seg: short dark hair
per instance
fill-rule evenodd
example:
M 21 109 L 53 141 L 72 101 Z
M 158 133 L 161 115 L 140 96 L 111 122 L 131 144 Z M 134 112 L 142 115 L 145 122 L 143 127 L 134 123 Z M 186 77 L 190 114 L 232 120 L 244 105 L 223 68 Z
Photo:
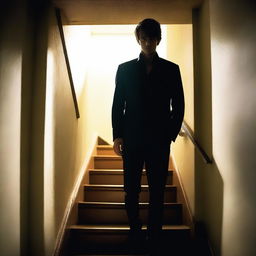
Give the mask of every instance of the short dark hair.
M 136 26 L 135 33 L 135 35 L 138 42 L 139 42 L 139 31 L 143 31 L 149 38 L 156 38 L 160 43 L 161 37 L 161 30 L 160 23 L 154 19 L 150 18 L 147 18 L 143 20 Z

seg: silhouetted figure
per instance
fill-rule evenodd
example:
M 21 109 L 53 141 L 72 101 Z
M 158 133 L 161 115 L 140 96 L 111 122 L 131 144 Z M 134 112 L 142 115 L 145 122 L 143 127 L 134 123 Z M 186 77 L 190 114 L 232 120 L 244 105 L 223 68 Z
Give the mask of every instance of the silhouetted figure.
M 147 232 L 152 255 L 158 255 L 154 251 L 157 246 L 157 241 L 161 235 L 163 214 L 164 192 L 168 170 L 170 147 L 171 142 L 174 142 L 180 130 L 184 114 L 184 98 L 179 66 L 158 56 L 156 49 L 161 40 L 161 30 L 159 22 L 153 19 L 145 19 L 138 24 L 135 31 L 136 39 L 141 47 L 141 51 L 138 58 L 126 62 L 119 65 L 116 75 L 116 86 L 113 100 L 112 111 L 112 123 L 113 131 L 114 151 L 123 158 L 124 180 L 125 202 L 130 228 L 130 238 L 136 240 L 140 237 L 142 224 L 139 215 L 139 194 L 141 190 L 141 177 L 144 163 L 146 171 L 150 193 Z

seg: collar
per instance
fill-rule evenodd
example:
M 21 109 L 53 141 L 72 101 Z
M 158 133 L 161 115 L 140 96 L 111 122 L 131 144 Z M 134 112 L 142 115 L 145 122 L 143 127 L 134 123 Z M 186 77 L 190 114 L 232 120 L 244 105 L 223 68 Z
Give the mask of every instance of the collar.
M 137 57 L 137 62 L 140 63 L 141 62 L 145 62 L 145 57 L 143 53 L 141 51 L 138 58 Z M 154 63 L 158 61 L 159 59 L 159 57 L 156 51 L 155 54 L 154 54 L 152 63 Z

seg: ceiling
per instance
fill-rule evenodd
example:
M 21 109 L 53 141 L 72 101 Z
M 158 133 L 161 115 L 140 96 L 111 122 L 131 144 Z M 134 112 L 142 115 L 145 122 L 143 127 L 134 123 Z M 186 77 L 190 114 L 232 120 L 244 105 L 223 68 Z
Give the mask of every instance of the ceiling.
M 157 20 L 162 24 L 187 24 L 192 23 L 192 9 L 199 7 L 203 0 L 53 0 L 55 6 L 61 9 L 62 14 L 65 18 L 65 24 L 79 25 L 94 24 L 136 24 L 144 18 L 153 18 Z

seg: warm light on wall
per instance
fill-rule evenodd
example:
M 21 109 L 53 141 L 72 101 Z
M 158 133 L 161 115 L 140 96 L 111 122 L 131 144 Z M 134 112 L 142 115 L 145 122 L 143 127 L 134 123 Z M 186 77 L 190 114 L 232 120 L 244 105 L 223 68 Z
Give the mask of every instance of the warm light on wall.
M 64 28 L 65 34 L 65 38 L 67 46 L 68 51 L 68 55 L 70 62 L 73 80 L 75 88 L 77 94 L 80 95 L 81 91 L 83 87 L 86 74 L 88 69 L 89 61 L 88 57 L 90 52 L 90 26 L 65 26 Z

